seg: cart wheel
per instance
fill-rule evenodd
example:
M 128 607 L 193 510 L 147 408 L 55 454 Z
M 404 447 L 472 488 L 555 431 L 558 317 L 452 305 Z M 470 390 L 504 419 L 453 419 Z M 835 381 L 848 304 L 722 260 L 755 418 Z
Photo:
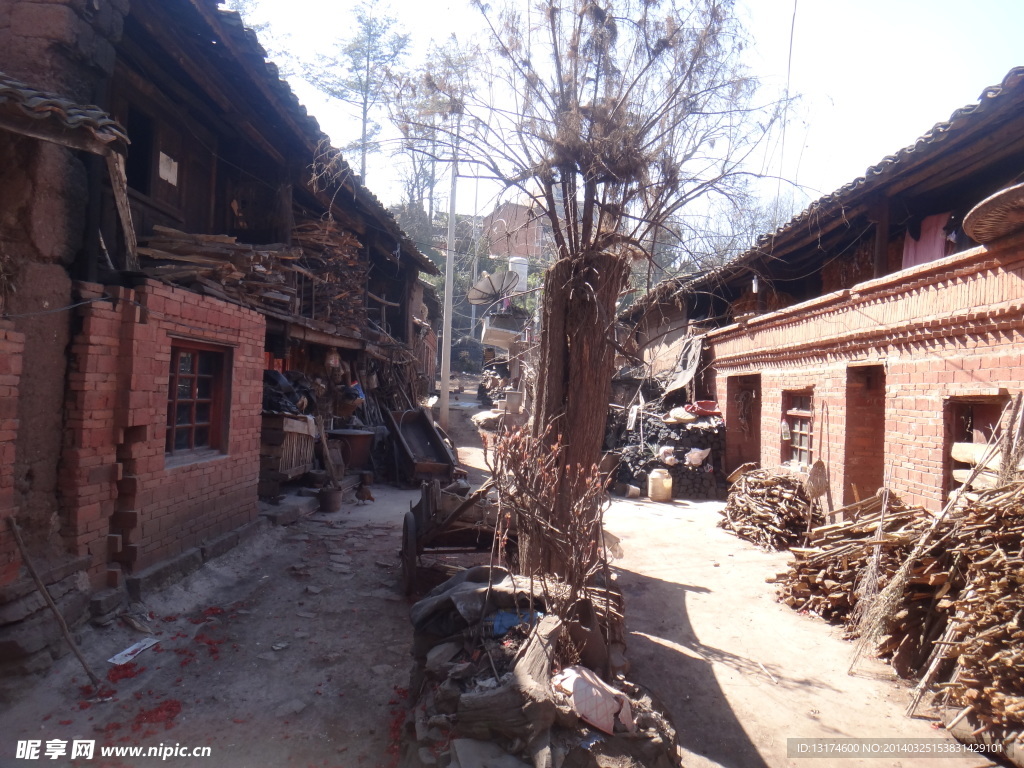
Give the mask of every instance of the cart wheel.
M 401 555 L 402 583 L 404 594 L 409 595 L 414 592 L 416 583 L 417 551 L 416 519 L 412 511 L 407 511 L 404 517 Z

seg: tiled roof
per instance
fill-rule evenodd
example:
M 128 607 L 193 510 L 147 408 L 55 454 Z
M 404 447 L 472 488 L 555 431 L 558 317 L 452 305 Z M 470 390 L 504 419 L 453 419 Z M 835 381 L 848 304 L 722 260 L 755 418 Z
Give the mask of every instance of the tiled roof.
M 128 144 L 127 134 L 124 128 L 98 107 L 89 105 L 80 105 L 58 95 L 33 88 L 0 72 L 0 105 L 15 109 L 25 116 L 39 121 L 52 130 L 86 131 L 94 139 L 107 145 L 117 142 Z
M 241 17 L 237 12 L 224 8 L 216 8 L 217 18 L 224 33 L 231 35 L 234 43 L 247 58 L 275 95 L 279 108 L 283 108 L 290 116 L 292 121 L 303 133 L 303 137 L 310 149 L 315 151 L 322 143 L 329 144 L 328 137 L 324 134 L 315 118 L 311 116 L 300 102 L 287 82 L 281 78 L 278 67 L 270 61 L 255 32 L 245 26 Z M 357 173 L 343 161 L 342 176 L 351 180 L 355 197 L 384 230 L 401 242 L 402 249 L 416 264 L 420 270 L 429 274 L 439 274 L 438 270 L 401 228 L 394 216 L 374 194 L 365 186 Z M 215 7 L 213 0 L 192 0 Z
M 802 212 L 775 230 L 760 237 L 755 248 L 740 256 L 738 260 L 764 249 L 772 240 L 808 221 L 815 216 L 842 205 L 856 194 L 878 188 L 904 169 L 909 164 L 913 163 L 926 154 L 930 155 L 936 146 L 958 131 L 972 125 L 983 116 L 1003 97 L 1024 87 L 1024 67 L 1014 67 L 1004 78 L 1002 83 L 985 88 L 977 103 L 958 108 L 948 120 L 936 124 L 915 142 L 867 169 L 864 175 L 853 180 L 833 192 L 818 199 Z
M 863 175 L 811 203 L 806 209 L 772 232 L 761 235 L 754 246 L 722 266 L 695 274 L 670 278 L 657 285 L 625 314 L 635 314 L 644 308 L 727 278 L 739 268 L 766 254 L 784 257 L 791 242 L 796 242 L 813 225 L 831 216 L 837 216 L 881 191 L 903 174 L 934 161 L 935 156 L 943 151 L 943 145 L 983 123 L 991 112 L 1002 107 L 1010 98 L 1020 100 L 1024 89 L 1024 67 L 1014 67 L 1003 79 L 1001 83 L 984 89 L 977 103 L 957 109 L 948 120 L 936 124 L 916 141 L 868 168 Z

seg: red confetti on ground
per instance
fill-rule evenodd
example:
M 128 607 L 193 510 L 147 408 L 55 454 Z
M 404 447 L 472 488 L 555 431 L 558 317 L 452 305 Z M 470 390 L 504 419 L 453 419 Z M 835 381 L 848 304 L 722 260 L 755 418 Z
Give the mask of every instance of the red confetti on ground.
M 85 710 L 91 707 L 91 703 L 87 701 L 83 701 L 79 702 L 78 707 L 81 710 Z
M 103 728 L 102 732 L 108 735 L 122 728 L 122 724 L 118 722 L 110 722 Z
M 166 731 L 174 726 L 173 721 L 181 711 L 182 707 L 181 702 L 176 700 L 167 700 L 151 710 L 143 710 L 134 719 L 131 727 L 133 731 L 141 730 L 144 724 L 163 724 Z
M 203 616 L 210 616 L 221 615 L 225 613 L 224 609 L 216 606 L 211 606 L 204 610 L 202 613 Z
M 59 721 L 59 725 L 66 726 L 71 724 L 74 722 L 71 720 L 63 720 Z
M 163 617 L 162 621 L 167 622 L 171 622 L 176 621 L 178 617 L 174 615 L 170 615 Z
M 79 693 L 82 698 L 91 697 L 95 693 L 95 689 L 90 685 L 88 685 L 79 687 Z
M 198 633 L 195 638 L 196 642 L 206 645 L 210 653 L 213 658 L 219 658 L 219 647 L 225 640 L 215 640 L 211 638 L 203 633 Z
M 139 667 L 136 662 L 129 662 L 122 665 L 112 667 L 108 672 L 107 679 L 110 683 L 115 684 L 123 680 L 133 678 L 145 671 L 147 667 Z

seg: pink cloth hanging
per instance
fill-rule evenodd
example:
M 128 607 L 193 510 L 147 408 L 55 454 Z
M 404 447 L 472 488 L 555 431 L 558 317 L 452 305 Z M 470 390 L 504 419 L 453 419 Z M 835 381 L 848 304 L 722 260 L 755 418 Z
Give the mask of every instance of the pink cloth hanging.
M 921 230 L 919 239 L 915 240 L 908 232 L 905 238 L 902 262 L 903 269 L 930 262 L 940 258 L 946 255 L 946 236 L 945 227 L 950 217 L 949 212 L 926 217 L 921 224 Z

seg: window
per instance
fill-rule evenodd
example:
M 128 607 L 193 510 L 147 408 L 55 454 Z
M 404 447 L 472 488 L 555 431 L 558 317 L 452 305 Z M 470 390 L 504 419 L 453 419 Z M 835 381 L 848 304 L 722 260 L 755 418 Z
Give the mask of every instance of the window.
M 131 139 L 131 145 L 128 151 L 126 161 L 126 171 L 127 183 L 130 188 L 148 195 L 151 191 L 153 156 L 155 141 L 155 124 L 153 118 L 136 107 L 130 106 L 127 113 L 126 126 Z
M 804 392 L 784 392 L 785 420 L 788 425 L 789 438 L 784 435 L 783 458 L 790 461 L 810 467 L 813 462 L 813 394 L 809 391 Z
M 225 355 L 214 348 L 188 344 L 172 347 L 168 395 L 166 454 L 178 454 L 203 449 L 222 449 L 224 445 L 223 407 Z

